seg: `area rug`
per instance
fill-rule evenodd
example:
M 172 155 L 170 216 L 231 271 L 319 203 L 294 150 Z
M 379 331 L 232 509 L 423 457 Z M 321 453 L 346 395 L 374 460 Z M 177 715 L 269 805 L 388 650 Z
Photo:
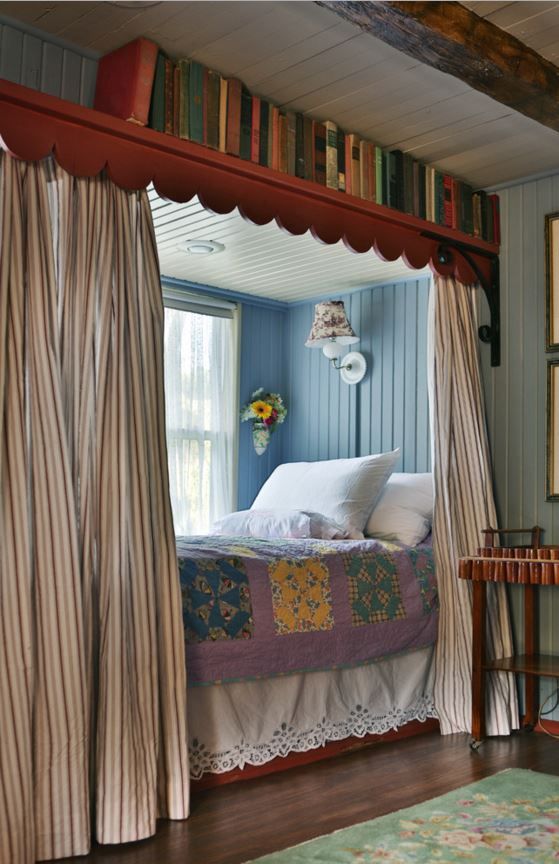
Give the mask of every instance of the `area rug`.
M 280 852 L 270 854 L 247 864 L 372 864 L 407 864 L 414 861 L 423 864 L 448 864 L 471 862 L 475 864 L 536 864 L 559 861 L 559 777 L 520 769 L 509 769 L 480 781 L 412 807 L 326 835 Z

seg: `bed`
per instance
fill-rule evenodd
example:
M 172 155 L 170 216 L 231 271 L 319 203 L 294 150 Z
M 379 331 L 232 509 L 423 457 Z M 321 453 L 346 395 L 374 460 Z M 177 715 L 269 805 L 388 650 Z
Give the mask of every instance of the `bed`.
M 297 539 L 215 536 L 177 538 L 189 685 L 188 711 L 192 777 L 199 778 L 206 772 L 220 773 L 318 747 L 329 741 L 395 729 L 408 722 L 435 716 L 431 697 L 433 645 L 436 638 L 438 605 L 431 543 L 427 541 L 414 546 L 374 539 L 352 540 Z

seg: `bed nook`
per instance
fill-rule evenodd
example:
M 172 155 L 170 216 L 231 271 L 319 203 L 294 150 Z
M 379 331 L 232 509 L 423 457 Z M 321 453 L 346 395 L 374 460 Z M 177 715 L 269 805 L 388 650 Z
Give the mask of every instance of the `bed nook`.
M 99 394 L 83 405 L 83 380 L 55 404 L 58 418 L 72 418 L 63 460 L 66 494 L 75 481 L 77 526 L 72 542 L 76 596 L 92 597 L 91 615 L 75 635 L 81 666 L 72 679 L 71 695 L 96 709 L 99 695 L 106 719 L 116 715 L 124 730 L 130 720 L 150 754 L 140 761 L 131 738 L 121 746 L 129 784 L 140 774 L 150 792 L 147 803 L 135 801 L 117 826 L 113 812 L 123 796 L 111 763 L 112 727 L 100 724 L 106 775 L 97 779 L 97 833 L 102 842 L 125 842 L 154 834 L 157 812 L 184 819 L 188 811 L 188 736 L 191 777 L 226 772 L 321 747 L 327 742 L 378 733 L 437 716 L 442 733 L 467 730 L 470 724 L 471 602 L 467 586 L 455 579 L 455 561 L 476 546 L 481 528 L 496 523 L 478 358 L 475 287 L 481 285 L 488 302 L 489 322 L 479 329 L 479 338 L 490 345 L 492 363 L 499 364 L 498 246 L 484 240 L 180 140 L 0 80 L 1 182 L 19 190 L 24 216 L 35 200 L 25 172 L 46 167 L 38 187 L 43 208 L 62 206 L 51 193 L 56 188 L 80 225 L 78 177 L 101 183 L 127 237 L 141 237 L 143 254 L 129 258 L 133 281 L 124 282 L 115 250 L 112 277 L 103 282 L 104 302 L 91 305 L 89 274 L 77 277 L 85 309 L 94 317 L 100 307 L 115 313 L 103 332 L 131 347 L 134 362 L 121 355 L 124 366 L 112 369 L 108 343 L 102 345 L 110 373 L 97 379 L 93 331 L 87 316 L 91 349 L 84 367 L 94 385 L 112 388 L 116 413 L 103 415 L 103 442 L 115 448 L 115 472 L 96 474 L 97 462 L 77 446 L 93 434 L 95 411 L 106 410 Z M 150 183 L 161 197 L 182 203 L 195 196 L 214 213 L 228 213 L 236 207 L 245 219 L 260 226 L 273 220 L 290 235 L 310 234 L 325 245 L 342 241 L 352 252 L 404 260 L 411 269 L 429 266 L 434 276 L 428 310 L 430 420 L 433 457 L 432 472 L 405 472 L 400 451 L 355 453 L 348 458 L 282 462 L 268 478 L 250 507 L 220 519 L 209 536 L 172 537 L 162 451 L 162 347 L 158 341 L 161 307 L 154 236 L 146 190 Z M 498 675 L 488 696 L 488 733 L 507 732 L 518 726 L 516 692 L 510 676 Z M 489 653 L 497 657 L 510 648 L 511 634 L 503 586 L 495 586 L 488 599 Z M 109 655 L 96 656 L 92 634 L 98 627 L 134 682 L 132 720 L 120 704 Z M 58 332 L 52 297 L 49 322 L 60 341 L 50 358 L 62 358 L 60 393 L 76 371 L 71 362 L 82 342 L 68 345 L 64 326 Z M 88 848 L 87 831 L 76 828 L 76 837 L 54 838 L 44 857 L 80 854 Z M 97 529 L 114 558 L 98 599 L 95 584 Z M 127 596 L 118 575 L 140 561 L 149 577 Z M 127 542 L 108 541 L 108 511 L 120 502 L 123 488 L 131 498 L 113 516 Z M 98 481 L 104 508 L 95 525 L 87 493 Z M 16 243 L 22 263 L 35 241 L 23 229 Z M 15 750 L 29 754 L 30 736 L 14 727 Z M 65 284 L 59 256 L 50 264 L 53 284 Z M 126 628 L 131 653 L 120 652 L 118 621 Z M 166 799 L 157 806 L 155 777 L 158 763 Z M 183 649 L 185 639 L 189 681 L 186 722 Z M 138 413 L 145 397 L 147 414 L 125 414 L 121 392 Z M 90 770 L 85 749 L 81 766 L 66 791 Z M 146 295 L 130 300 L 130 286 L 135 278 Z M 84 789 L 81 804 L 84 826 L 91 803 Z M 17 324 L 19 293 L 9 306 Z M 107 784 L 115 791 L 107 802 L 102 795 Z M 153 706 L 147 722 L 139 706 Z M 81 231 L 77 248 L 87 241 L 87 230 Z M 31 792 L 20 808 L 29 813 Z M 96 261 L 89 248 L 83 260 Z

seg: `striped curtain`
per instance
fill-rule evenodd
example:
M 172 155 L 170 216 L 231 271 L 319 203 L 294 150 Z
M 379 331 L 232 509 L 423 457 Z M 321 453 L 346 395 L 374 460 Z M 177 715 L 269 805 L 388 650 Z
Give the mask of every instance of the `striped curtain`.
M 431 418 L 435 491 L 435 508 L 433 526 L 434 548 L 441 606 L 438 641 L 436 651 L 435 703 L 443 734 L 471 731 L 472 605 L 471 584 L 457 578 L 458 557 L 472 553 L 482 542 L 481 532 L 484 527 L 497 525 L 479 360 L 474 290 L 454 280 L 437 276 L 430 293 L 429 308 L 429 395 Z M 512 728 L 518 728 L 518 707 L 513 675 L 492 673 L 489 677 L 486 710 L 488 735 L 508 734 Z M 512 640 L 505 585 L 488 586 L 488 610 L 487 653 L 492 658 L 512 655 Z
M 18 864 L 88 853 L 92 831 L 101 843 L 120 843 L 152 836 L 158 815 L 179 819 L 188 816 L 184 649 L 165 444 L 163 381 L 163 308 L 151 214 L 146 193 L 126 193 L 105 178 L 77 179 L 67 174 L 51 160 L 27 165 L 0 153 L 0 826 L 0 862 Z

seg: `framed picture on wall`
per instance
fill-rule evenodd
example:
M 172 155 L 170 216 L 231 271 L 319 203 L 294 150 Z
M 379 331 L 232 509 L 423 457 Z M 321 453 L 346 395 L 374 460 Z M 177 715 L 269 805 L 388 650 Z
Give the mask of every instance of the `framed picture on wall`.
M 547 481 L 546 486 L 547 500 L 559 500 L 559 358 L 548 362 L 547 403 Z
M 552 351 L 559 350 L 559 212 L 545 216 L 546 273 L 546 351 Z

